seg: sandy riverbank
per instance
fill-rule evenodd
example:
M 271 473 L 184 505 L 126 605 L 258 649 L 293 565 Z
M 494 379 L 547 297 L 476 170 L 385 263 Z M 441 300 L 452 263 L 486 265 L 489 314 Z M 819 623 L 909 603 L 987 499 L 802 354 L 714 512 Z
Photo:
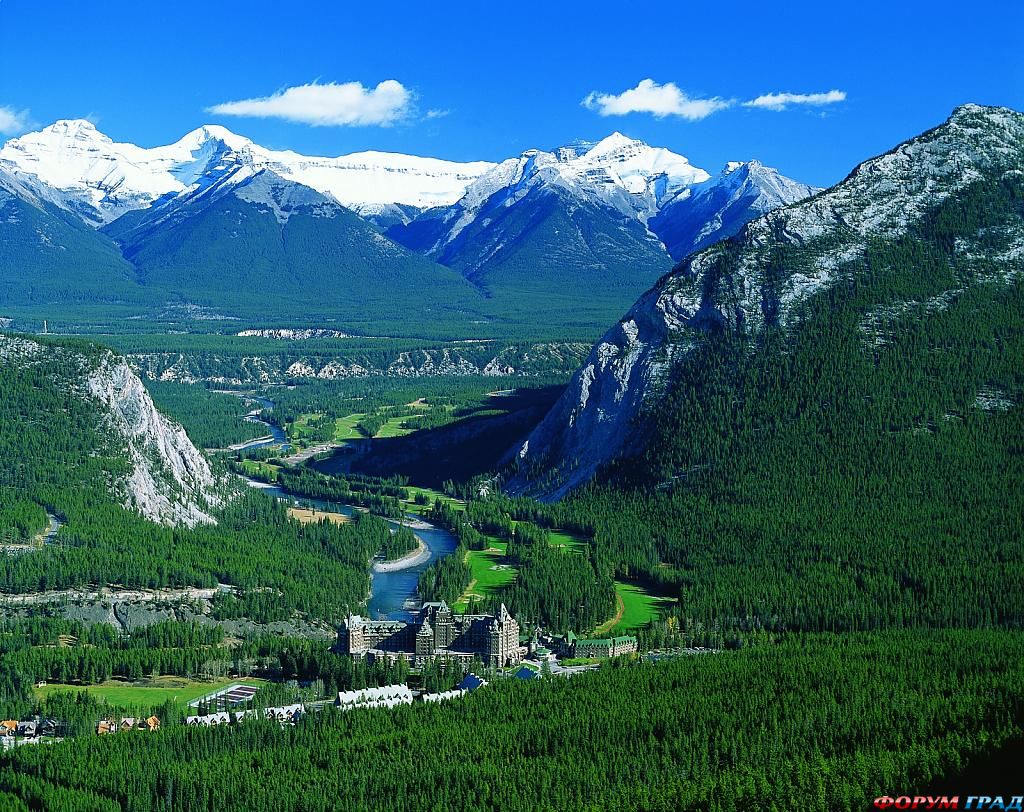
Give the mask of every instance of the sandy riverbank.
M 406 515 L 403 519 L 400 520 L 403 525 L 413 530 L 433 530 L 437 528 L 432 524 L 423 520 Z
M 425 562 L 430 558 L 430 550 L 422 539 L 417 536 L 416 538 L 418 545 L 417 549 L 398 559 L 390 561 L 375 561 L 373 565 L 373 571 L 380 573 L 393 572 L 413 567 Z

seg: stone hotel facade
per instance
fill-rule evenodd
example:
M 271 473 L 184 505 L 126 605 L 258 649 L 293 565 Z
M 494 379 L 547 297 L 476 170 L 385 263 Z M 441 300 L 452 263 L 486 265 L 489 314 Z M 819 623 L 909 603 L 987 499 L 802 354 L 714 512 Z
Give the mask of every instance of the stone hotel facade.
M 519 625 L 503 604 L 497 615 L 456 615 L 444 601 L 425 603 L 413 623 L 391 620 L 371 620 L 352 614 L 343 622 L 338 635 L 338 647 L 341 653 L 356 657 L 396 659 L 403 654 L 412 666 L 418 666 L 436 657 L 468 663 L 477 658 L 490 667 L 503 667 L 516 664 L 522 660 L 527 650 L 519 644 Z

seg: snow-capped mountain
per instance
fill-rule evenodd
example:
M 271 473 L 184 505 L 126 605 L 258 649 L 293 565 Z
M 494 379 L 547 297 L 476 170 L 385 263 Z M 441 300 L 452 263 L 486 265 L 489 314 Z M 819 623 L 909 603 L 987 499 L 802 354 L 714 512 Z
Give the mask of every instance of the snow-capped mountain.
M 821 190 L 785 177 L 776 170 L 755 160 L 747 162 L 729 162 L 716 178 L 687 189 L 668 200 L 649 222 L 649 226 L 662 242 L 671 256 L 678 260 L 719 240 L 733 236 L 750 220 L 767 212 L 807 198 Z
M 55 195 L 48 188 L 32 189 L 0 165 L 0 303 L 7 305 L 30 305 L 56 301 L 62 302 L 123 300 L 131 295 L 133 269 L 112 241 L 54 203 L 52 199 Z
M 188 194 L 203 185 L 211 185 L 245 165 L 254 173 L 266 169 L 328 195 L 362 215 L 376 216 L 405 207 L 421 209 L 452 204 L 462 196 L 467 186 L 495 166 L 488 162 L 463 163 L 372 151 L 331 158 L 311 157 L 288 151 L 272 151 L 214 124 L 200 127 L 173 144 L 148 149 L 131 144 L 115 142 L 86 120 L 61 120 L 40 131 L 9 140 L 0 150 L 0 163 L 34 188 L 48 187 L 59 192 L 61 204 L 95 226 L 106 225 L 128 211 L 145 208 L 166 196 Z
M 454 252 L 446 249 L 474 222 L 521 203 L 539 189 L 557 190 L 576 203 L 609 208 L 619 215 L 644 222 L 657 212 L 663 202 L 709 177 L 705 171 L 691 165 L 686 158 L 663 148 L 654 148 L 616 132 L 597 143 L 565 146 L 552 151 L 528 150 L 518 157 L 504 161 L 470 185 L 461 199 L 445 212 L 428 212 L 423 219 L 432 225 L 433 243 L 425 244 L 419 237 L 425 233 L 421 225 L 394 229 L 395 238 L 432 256 L 452 256 Z
M 149 148 L 114 141 L 86 120 L 63 120 L 0 146 L 0 164 L 21 204 L 32 207 L 18 223 L 3 226 L 21 250 L 6 287 L 39 301 L 52 300 L 62 285 L 74 292 L 78 251 L 89 249 L 96 280 L 117 280 L 101 287 L 112 292 L 103 301 L 146 301 L 159 294 L 189 299 L 204 292 L 207 305 L 241 311 L 238 302 L 254 294 L 253 286 L 303 301 L 319 284 L 293 285 L 314 272 L 339 277 L 331 292 L 348 291 L 345 309 L 360 310 L 350 285 L 367 284 L 370 299 L 390 266 L 408 269 L 405 283 L 423 282 L 459 312 L 468 312 L 487 299 L 501 318 L 513 311 L 534 314 L 541 301 L 553 317 L 604 324 L 671 267 L 676 246 L 702 245 L 733 233 L 754 216 L 813 191 L 755 163 L 743 164 L 716 180 L 679 154 L 615 133 L 597 142 L 572 144 L 547 151 L 534 149 L 500 163 L 461 163 L 375 151 L 325 159 L 271 150 L 219 126 L 202 126 L 170 145 Z M 31 258 L 41 227 L 25 225 L 42 217 L 63 246 L 79 245 L 76 251 L 49 249 Z M 18 268 L 39 266 L 53 282 L 45 297 Z M 575 291 L 588 290 L 585 315 Z
M 459 270 L 490 293 L 500 286 L 517 287 L 547 285 L 555 293 L 569 284 L 595 285 L 592 296 L 609 289 L 631 289 L 637 293 L 668 269 L 674 257 L 736 233 L 744 224 L 765 211 L 800 200 L 815 191 L 755 162 L 730 164 L 716 180 L 679 154 L 615 133 L 596 143 L 572 145 L 549 151 L 531 150 L 503 162 L 469 186 L 461 200 L 447 208 L 427 211 L 411 222 L 392 226 L 386 233 L 400 243 Z
M 518 157 L 504 162 L 470 186 L 460 204 L 463 214 L 453 227 L 453 237 L 457 235 L 460 226 L 496 193 L 501 191 L 506 201 L 514 202 L 539 185 L 557 186 L 570 190 L 583 201 L 610 206 L 625 215 L 634 214 L 643 219 L 657 211 L 661 203 L 683 189 L 709 179 L 705 171 L 691 165 L 687 159 L 666 149 L 651 147 L 641 141 L 630 139 L 617 132 L 596 143 L 565 146 L 550 152 L 530 150 Z
M 914 242 L 933 239 L 935 250 L 949 252 L 943 263 L 904 262 L 891 269 L 891 278 L 877 269 L 888 257 L 875 258 L 875 267 L 864 260 L 872 244 L 897 244 L 922 225 L 946 202 L 971 210 L 971 191 L 1011 186 L 1008 199 L 1019 199 L 1021 168 L 1024 164 L 1024 115 L 1007 109 L 966 105 L 957 109 L 946 123 L 858 166 L 845 181 L 811 198 L 764 215 L 750 223 L 737 238 L 690 255 L 646 293 L 597 344 L 556 405 L 513 456 L 519 468 L 508 485 L 511 492 L 557 497 L 585 482 L 611 460 L 641 452 L 649 440 L 645 416 L 673 385 L 672 369 L 697 355 L 703 336 L 727 335 L 738 341 L 759 336 L 766 327 L 797 330 L 816 294 L 877 296 L 857 326 L 858 338 L 877 350 L 880 330 L 906 329 L 900 317 L 938 313 L 972 288 L 985 296 L 1024 277 L 1024 231 L 1018 209 L 1011 203 L 969 226 L 962 211 L 914 237 Z M 689 369 L 680 379 L 701 375 L 700 369 Z

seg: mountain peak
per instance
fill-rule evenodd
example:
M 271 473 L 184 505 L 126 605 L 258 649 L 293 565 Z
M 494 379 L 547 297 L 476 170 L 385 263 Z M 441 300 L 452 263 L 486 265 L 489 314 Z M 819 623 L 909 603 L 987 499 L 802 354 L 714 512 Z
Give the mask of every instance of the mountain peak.
M 42 132 L 56 132 L 60 133 L 84 131 L 89 132 L 99 132 L 93 123 L 87 119 L 59 119 L 43 129 Z
M 220 142 L 232 149 L 245 149 L 255 145 L 249 138 L 239 135 L 220 125 L 205 124 L 188 133 L 177 142 L 176 146 L 182 146 L 196 148 L 212 141 Z
M 728 161 L 718 176 L 720 181 L 727 179 L 734 180 L 741 180 L 752 176 L 763 177 L 771 177 L 780 175 L 777 169 L 767 166 L 757 159 L 746 161 Z
M 29 132 L 9 141 L 10 144 L 53 144 L 65 139 L 110 142 L 110 138 L 98 130 L 92 122 L 85 119 L 60 119 L 36 132 Z
M 962 131 L 975 131 L 979 133 L 983 131 L 1012 130 L 1019 128 L 1021 114 L 1009 108 L 1000 106 L 988 106 L 971 103 L 966 103 L 955 108 L 947 121 L 937 129 L 950 128 Z
M 966 103 L 956 107 L 953 111 L 950 118 L 953 120 L 967 116 L 982 115 L 987 115 L 998 116 L 1009 113 L 1015 113 L 1009 108 L 1001 106 L 983 105 L 975 103 Z
M 585 153 L 592 158 L 610 154 L 621 150 L 633 148 L 638 149 L 649 148 L 645 142 L 635 139 L 630 138 L 617 131 L 616 131 L 597 142 Z

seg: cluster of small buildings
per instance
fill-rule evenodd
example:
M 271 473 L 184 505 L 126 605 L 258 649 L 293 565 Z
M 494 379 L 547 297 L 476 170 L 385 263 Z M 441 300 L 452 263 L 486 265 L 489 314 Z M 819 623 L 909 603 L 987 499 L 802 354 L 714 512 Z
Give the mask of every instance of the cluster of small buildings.
M 136 730 L 150 732 L 155 732 L 159 730 L 161 725 L 160 719 L 154 715 L 146 719 L 131 717 L 124 717 L 119 722 L 112 719 L 105 719 L 100 721 L 97 726 L 97 734 L 106 735 Z
M 61 726 L 56 720 L 36 718 L 29 720 L 6 720 L 0 721 L 0 740 L 13 740 L 17 738 L 28 739 L 37 739 L 43 736 L 56 736 Z
M 343 654 L 357 658 L 378 659 L 393 661 L 403 657 L 413 667 L 420 667 L 435 658 L 458 662 L 468 667 L 475 659 L 489 667 L 500 668 L 518 664 L 526 656 L 528 648 L 519 644 L 519 625 L 503 604 L 497 615 L 475 614 L 455 614 L 444 601 L 425 603 L 413 623 L 397 620 L 371 620 L 352 614 L 343 622 L 338 634 L 338 650 Z
M 391 708 L 401 705 L 411 705 L 416 696 L 406 684 L 391 685 L 340 692 L 334 702 L 335 707 L 345 711 L 358 708 Z M 448 700 L 462 698 L 472 691 L 487 685 L 486 681 L 474 674 L 468 672 L 455 689 L 437 693 L 424 693 L 418 698 L 427 703 L 436 703 Z
M 413 694 L 410 688 L 404 684 L 389 685 L 339 692 L 334 703 L 339 710 L 350 710 L 356 708 L 375 708 L 384 707 L 391 708 L 400 705 L 413 704 Z
M 519 679 L 536 679 L 540 672 L 521 664 L 529 656 L 542 661 L 553 660 L 556 654 L 541 644 L 536 632 L 530 645 L 521 645 L 519 625 L 503 604 L 496 615 L 476 614 L 456 615 L 444 601 L 424 604 L 414 622 L 367 619 L 351 614 L 338 630 L 338 652 L 351 657 L 395 661 L 402 657 L 413 667 L 421 667 L 436 659 L 457 662 L 468 668 L 476 660 L 493 669 L 523 665 L 512 675 Z M 545 639 L 562 657 L 602 659 L 637 653 L 637 637 L 580 638 L 570 631 L 565 637 Z M 390 708 L 412 704 L 416 696 L 406 684 L 398 684 L 338 692 L 333 705 L 340 710 L 360 708 Z M 300 704 L 239 711 L 223 711 L 185 717 L 186 726 L 215 727 L 229 725 L 260 717 L 291 725 L 306 715 L 305 705 Z M 18 739 L 29 742 L 57 734 L 58 723 L 52 720 L 37 719 L 28 721 L 0 720 L 0 742 L 9 747 Z M 137 730 L 153 732 L 161 728 L 159 717 L 103 719 L 97 725 L 97 734 L 105 735 Z M 468 670 L 460 684 L 452 690 L 419 695 L 424 703 L 438 703 L 459 699 L 488 683 Z M 230 705 L 251 701 L 257 689 L 251 686 L 235 685 L 192 703 L 194 707 L 211 700 Z
M 283 724 L 293 724 L 303 717 L 306 711 L 304 706 L 300 703 L 290 705 L 260 709 L 252 709 L 234 712 L 223 711 L 202 715 L 188 716 L 185 720 L 186 726 L 199 727 L 215 727 L 241 723 L 245 720 L 262 717 Z
M 450 700 L 463 698 L 466 695 L 467 691 L 458 688 L 447 691 L 423 695 L 422 700 L 427 703 L 439 703 Z

